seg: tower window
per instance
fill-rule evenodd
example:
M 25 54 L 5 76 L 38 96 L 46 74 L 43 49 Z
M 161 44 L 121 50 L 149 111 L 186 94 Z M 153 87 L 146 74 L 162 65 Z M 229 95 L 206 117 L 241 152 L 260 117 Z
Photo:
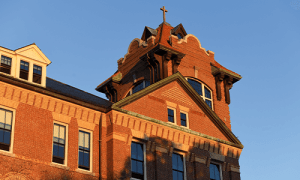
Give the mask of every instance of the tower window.
M 178 39 L 182 39 L 182 36 L 179 32 L 177 35 Z
M 2 55 L 1 57 L 0 72 L 7 73 L 5 74 L 10 74 L 11 72 L 11 63 L 12 59 L 8 57 Z
M 28 75 L 29 67 L 29 63 L 24 61 L 21 61 L 20 64 L 20 76 L 18 76 L 22 79 L 28 80 Z
M 150 85 L 150 81 L 145 80 L 141 82 L 136 85 L 131 89 L 127 95 L 128 96 L 133 94 L 149 86 Z
M 33 68 L 33 82 L 40 84 L 41 84 L 41 79 L 42 71 L 42 67 L 40 66 L 34 65 Z
M 181 112 L 180 114 L 181 122 L 181 126 L 183 126 L 187 127 L 187 114 Z
M 168 122 L 170 122 L 174 123 L 175 122 L 174 119 L 175 121 L 174 114 L 175 114 L 173 109 L 169 109 L 168 107 Z
M 188 82 L 194 89 L 203 99 L 207 105 L 211 108 L 213 107 L 212 100 L 211 92 L 204 84 L 192 79 L 187 79 Z

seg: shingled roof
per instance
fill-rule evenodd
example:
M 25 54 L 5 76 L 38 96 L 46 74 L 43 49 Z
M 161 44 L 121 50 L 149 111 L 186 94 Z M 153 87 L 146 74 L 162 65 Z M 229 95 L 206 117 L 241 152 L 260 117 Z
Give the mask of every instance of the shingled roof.
M 71 86 L 47 77 L 46 84 L 46 89 L 49 89 L 63 95 L 65 95 L 73 98 L 79 100 L 94 104 L 95 105 L 107 108 L 111 106 L 112 104 L 111 102 L 102 98 L 86 92 Z

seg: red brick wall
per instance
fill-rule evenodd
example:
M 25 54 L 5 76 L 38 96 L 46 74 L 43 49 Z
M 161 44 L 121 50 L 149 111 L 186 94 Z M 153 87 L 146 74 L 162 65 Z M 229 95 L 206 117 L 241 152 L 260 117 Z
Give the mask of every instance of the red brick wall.
M 168 122 L 167 104 L 166 101 L 168 101 L 177 104 L 176 111 L 177 125 L 181 126 L 180 125 L 180 109 L 178 105 L 185 106 L 183 107 L 189 108 L 188 117 L 189 115 L 189 128 L 195 131 L 228 141 L 228 140 L 214 124 L 205 114 L 197 104 L 189 96 L 182 88 L 180 84 L 176 81 L 173 82 L 153 92 L 148 95 L 137 100 L 128 105 L 124 106 L 124 109 L 138 113 L 153 118 L 166 122 Z

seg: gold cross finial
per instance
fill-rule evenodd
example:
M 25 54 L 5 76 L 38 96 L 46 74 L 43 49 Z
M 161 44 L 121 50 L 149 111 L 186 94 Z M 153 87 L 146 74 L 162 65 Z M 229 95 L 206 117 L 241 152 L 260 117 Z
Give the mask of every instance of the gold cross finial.
M 165 12 L 169 12 L 165 9 L 165 6 L 162 6 L 164 7 L 159 9 L 163 11 L 163 22 L 166 22 L 165 16 Z

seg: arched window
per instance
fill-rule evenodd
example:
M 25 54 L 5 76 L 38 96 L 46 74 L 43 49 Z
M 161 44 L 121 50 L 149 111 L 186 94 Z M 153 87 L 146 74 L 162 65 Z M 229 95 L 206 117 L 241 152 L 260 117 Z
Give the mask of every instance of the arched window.
M 126 97 L 135 93 L 149 86 L 150 85 L 150 81 L 146 80 L 144 80 L 134 86 L 129 92 Z
M 211 90 L 202 83 L 192 79 L 187 79 L 188 82 L 195 90 L 203 99 L 210 108 L 213 108 Z

